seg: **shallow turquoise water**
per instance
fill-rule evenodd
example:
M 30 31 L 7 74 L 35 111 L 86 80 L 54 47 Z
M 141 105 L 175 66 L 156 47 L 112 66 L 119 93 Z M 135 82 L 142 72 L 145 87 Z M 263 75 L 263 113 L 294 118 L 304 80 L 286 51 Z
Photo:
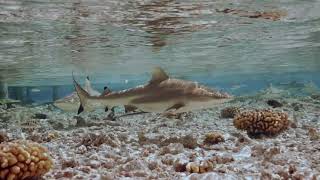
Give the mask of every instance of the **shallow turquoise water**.
M 0 0 L 0 80 L 8 84 L 11 97 L 20 99 L 27 96 L 36 101 L 48 101 L 66 95 L 72 91 L 71 71 L 74 71 L 79 81 L 83 80 L 86 75 L 90 76 L 96 88 L 101 89 L 106 84 L 113 89 L 120 89 L 134 86 L 148 81 L 152 67 L 161 66 L 173 77 L 191 80 L 195 80 L 207 85 L 217 87 L 237 95 L 245 94 L 258 91 L 270 85 L 281 85 L 286 84 L 293 85 L 309 83 L 320 85 L 320 10 L 320 1 L 281 0 L 271 1 L 234 0 L 206 1 L 178 1 L 173 0 L 159 1 L 82 1 L 78 0 L 68 1 L 8 1 Z M 263 12 L 279 11 L 287 13 L 279 21 L 275 21 L 259 18 L 251 18 L 217 12 L 227 8 L 238 9 L 250 12 L 258 11 Z

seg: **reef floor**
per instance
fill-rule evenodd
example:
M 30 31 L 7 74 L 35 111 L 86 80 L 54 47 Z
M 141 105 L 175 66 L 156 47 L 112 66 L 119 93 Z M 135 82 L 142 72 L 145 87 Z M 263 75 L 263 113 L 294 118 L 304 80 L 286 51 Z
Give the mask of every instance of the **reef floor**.
M 260 96 L 242 98 L 215 108 L 185 114 L 179 119 L 163 117 L 157 114 L 149 113 L 119 117 L 114 120 L 108 119 L 106 113 L 99 111 L 78 116 L 74 113 L 65 113 L 56 109 L 51 105 L 45 105 L 34 107 L 15 106 L 8 109 L 4 107 L 0 108 L 0 118 L 1 136 L 6 136 L 9 140 L 22 139 L 27 139 L 38 142 L 47 147 L 54 161 L 54 168 L 44 176 L 44 179 L 190 179 L 194 180 L 201 179 L 307 179 L 320 180 L 320 98 L 307 96 L 292 98 L 286 98 L 262 95 Z M 273 110 L 289 113 L 289 118 L 293 123 L 289 129 L 274 137 L 263 136 L 258 138 L 249 137 L 246 133 L 233 127 L 233 118 L 221 118 L 221 110 L 230 106 L 238 107 L 242 110 L 262 109 L 269 108 Z M 207 133 L 219 133 L 223 138 L 215 144 L 209 144 L 204 141 Z M 265 102 L 271 98 L 275 99 L 283 105 L 274 109 Z M 122 114 L 121 108 L 116 114 L 118 116 Z

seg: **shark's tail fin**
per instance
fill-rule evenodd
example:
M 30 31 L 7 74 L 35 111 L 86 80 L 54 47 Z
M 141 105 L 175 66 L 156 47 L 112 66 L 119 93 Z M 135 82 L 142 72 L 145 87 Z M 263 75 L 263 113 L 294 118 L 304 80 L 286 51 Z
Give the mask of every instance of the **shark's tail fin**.
M 84 109 L 86 106 L 87 102 L 90 97 L 89 93 L 84 90 L 76 81 L 72 72 L 73 81 L 75 88 L 76 91 L 80 100 L 80 105 L 78 110 L 78 114 L 79 114 L 84 111 Z

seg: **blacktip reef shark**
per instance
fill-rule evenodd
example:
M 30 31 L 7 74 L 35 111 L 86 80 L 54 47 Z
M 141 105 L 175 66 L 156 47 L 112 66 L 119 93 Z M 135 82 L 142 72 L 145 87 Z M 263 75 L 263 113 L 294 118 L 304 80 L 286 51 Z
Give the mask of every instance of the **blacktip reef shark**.
M 200 85 L 196 82 L 170 78 L 161 68 L 157 67 L 153 71 L 151 80 L 147 84 L 138 86 L 134 88 L 124 90 L 110 93 L 103 96 L 93 96 L 82 88 L 76 81 L 74 77 L 73 78 L 75 88 L 80 100 L 80 106 L 78 112 L 79 114 L 83 111 L 92 111 L 98 108 L 110 107 L 128 105 L 133 106 L 145 112 L 168 113 L 179 113 L 208 108 L 224 103 L 233 99 L 231 95 L 211 89 L 202 85 Z
M 80 101 L 76 91 L 74 92 L 69 95 L 60 99 L 56 100 L 53 104 L 57 107 L 63 110 L 63 111 L 72 112 L 77 112 L 78 109 L 80 105 Z M 85 80 L 85 83 L 84 90 L 90 94 L 92 96 L 99 96 L 102 94 L 92 88 L 91 83 L 88 76 L 87 76 Z

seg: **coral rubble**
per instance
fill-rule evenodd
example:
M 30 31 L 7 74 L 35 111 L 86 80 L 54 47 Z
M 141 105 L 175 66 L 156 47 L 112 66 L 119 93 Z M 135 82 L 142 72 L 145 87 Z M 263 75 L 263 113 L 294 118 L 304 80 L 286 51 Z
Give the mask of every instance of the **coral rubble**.
M 235 117 L 233 123 L 235 127 L 242 130 L 246 130 L 249 135 L 257 135 L 261 134 L 270 135 L 275 135 L 279 133 L 288 128 L 289 124 L 288 115 L 287 113 L 278 112 L 274 112 L 270 110 L 254 110 L 256 111 L 251 111 L 243 112 Z
M 266 101 L 275 98 L 266 97 L 259 99 L 250 98 L 235 101 L 216 108 L 192 112 L 191 116 L 185 117 L 184 121 L 162 117 L 155 119 L 156 114 L 139 114 L 132 116 L 122 116 L 113 121 L 105 120 L 106 115 L 100 111 L 96 113 L 84 114 L 78 117 L 73 114 L 68 114 L 49 109 L 47 105 L 38 107 L 25 107 L 13 108 L 0 112 L 0 126 L 7 127 L 0 134 L 1 147 L 7 146 L 10 141 L 23 138 L 45 144 L 50 150 L 50 154 L 55 163 L 54 168 L 40 177 L 30 176 L 26 179 L 146 179 L 263 179 L 320 179 L 320 166 L 319 121 L 319 105 L 308 101 L 311 99 L 285 99 L 282 110 L 300 115 L 296 117 L 296 126 L 280 136 L 273 136 L 273 138 L 251 139 L 250 134 L 272 134 L 275 130 L 266 128 L 275 126 L 277 130 L 287 127 L 282 126 L 287 116 L 274 110 L 257 110 L 240 113 L 234 119 L 238 125 L 249 132 L 248 136 L 245 132 L 236 130 L 232 120 L 221 119 L 221 109 L 228 107 L 239 107 L 243 109 L 257 108 L 261 109 L 269 107 Z M 0 168 L 0 179 L 6 179 L 10 173 L 17 177 L 20 172 L 25 173 L 24 168 L 31 163 L 20 162 L 16 162 L 12 167 Z M 47 114 L 47 119 L 34 119 L 33 115 L 37 113 Z M 0 167 L 4 158 L 9 159 L 10 155 L 0 153 Z M 28 147 L 23 143 L 12 142 L 26 151 Z M 14 174 L 18 168 L 10 168 L 17 165 L 20 169 L 18 175 Z M 295 109 L 294 103 L 303 106 Z M 11 153 L 13 158 L 17 155 Z M 13 159 L 9 163 L 15 163 Z
M 46 173 L 52 168 L 53 163 L 51 159 L 48 154 L 47 150 L 39 144 L 29 141 L 16 141 L 10 142 L 0 144 L 0 179 L 14 180 L 19 179 L 35 178 L 43 176 Z

